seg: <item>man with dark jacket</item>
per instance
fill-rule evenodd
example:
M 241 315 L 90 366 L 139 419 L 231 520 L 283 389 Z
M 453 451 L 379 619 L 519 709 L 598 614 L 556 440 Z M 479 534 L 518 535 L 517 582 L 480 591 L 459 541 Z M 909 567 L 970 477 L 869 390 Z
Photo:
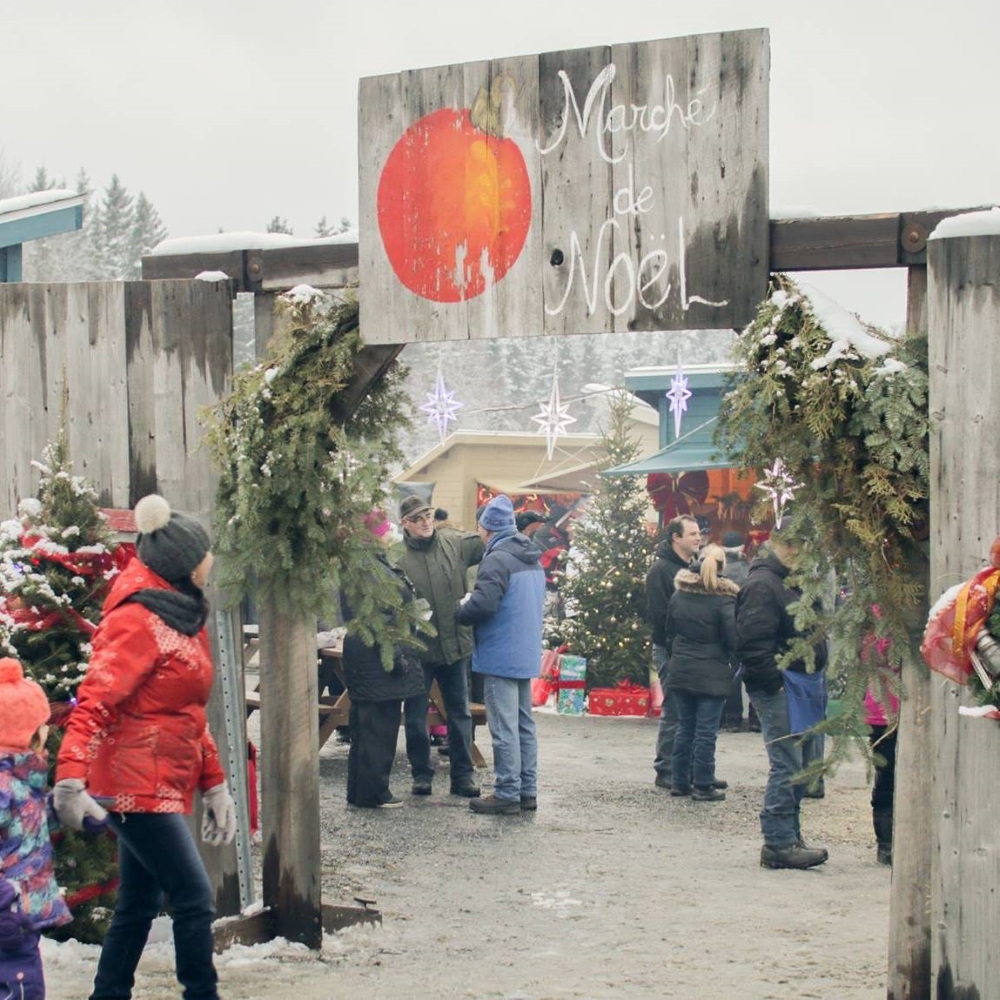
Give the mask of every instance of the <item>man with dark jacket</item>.
M 826 849 L 806 847 L 802 841 L 800 825 L 800 803 L 805 786 L 792 780 L 804 767 L 802 745 L 791 726 L 785 676 L 778 667 L 778 660 L 800 635 L 788 607 L 801 598 L 801 592 L 785 582 L 794 565 L 799 549 L 775 531 L 765 552 L 752 561 L 746 581 L 737 598 L 737 655 L 743 666 L 745 687 L 759 717 L 770 766 L 763 807 L 760 816 L 764 844 L 761 854 L 761 865 L 770 868 L 810 868 L 828 860 Z M 825 640 L 814 645 L 814 664 L 816 672 L 824 670 L 828 658 Z M 785 670 L 805 676 L 806 663 L 796 659 Z
M 437 632 L 436 638 L 425 640 L 427 647 L 421 654 L 425 684 L 423 693 L 405 700 L 404 711 L 407 751 L 412 770 L 414 795 L 431 795 L 434 772 L 430 756 L 430 741 L 427 729 L 428 692 L 436 679 L 446 711 L 451 769 L 450 781 L 451 793 L 470 798 L 478 796 L 480 791 L 473 781 L 473 765 L 471 755 L 472 733 L 467 671 L 472 642 L 470 630 L 456 622 L 454 604 L 466 593 L 466 571 L 482 559 L 483 544 L 477 535 L 446 529 L 436 530 L 433 505 L 416 496 L 407 496 L 400 504 L 399 513 L 405 538 L 390 549 L 390 561 L 405 572 L 418 596 L 428 601 L 432 613 L 431 621 Z
M 654 764 L 656 786 L 668 790 L 672 788 L 671 760 L 678 722 L 675 703 L 668 690 L 668 659 L 665 636 L 665 626 L 668 607 L 675 588 L 674 580 L 678 571 L 688 569 L 699 551 L 701 532 L 696 519 L 688 515 L 681 515 L 670 520 L 666 527 L 667 536 L 658 546 L 655 560 L 646 577 L 647 608 L 647 620 L 652 630 L 653 665 L 659 676 L 663 697 Z
M 516 530 L 513 508 L 508 497 L 501 495 L 490 500 L 479 517 L 479 533 L 486 546 L 473 591 L 454 609 L 457 621 L 474 624 L 475 638 L 472 662 L 473 672 L 483 675 L 487 721 L 492 740 L 495 779 L 493 795 L 469 803 L 474 813 L 504 815 L 537 810 L 537 737 L 532 714 L 530 680 L 539 675 L 542 647 L 542 625 L 545 579 L 540 562 L 541 550 Z

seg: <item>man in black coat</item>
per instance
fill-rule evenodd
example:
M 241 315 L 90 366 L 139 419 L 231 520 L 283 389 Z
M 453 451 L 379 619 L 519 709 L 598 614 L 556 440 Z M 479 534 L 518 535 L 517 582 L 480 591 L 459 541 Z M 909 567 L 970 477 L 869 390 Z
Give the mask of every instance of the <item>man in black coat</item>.
M 656 786 L 668 790 L 673 787 L 672 762 L 673 745 L 678 723 L 675 703 L 668 691 L 668 660 L 665 636 L 666 617 L 670 599 L 674 592 L 676 573 L 683 569 L 688 569 L 699 551 L 701 536 L 700 528 L 695 518 L 688 515 L 681 515 L 670 520 L 666 527 L 666 538 L 658 545 L 655 561 L 646 576 L 647 620 L 652 630 L 653 665 L 659 676 L 663 697 L 654 764 Z
M 786 675 L 778 668 L 778 660 L 800 634 L 788 606 L 801 599 L 801 592 L 785 581 L 794 566 L 799 550 L 779 533 L 774 532 L 764 553 L 754 560 L 737 598 L 736 621 L 737 655 L 743 667 L 746 690 L 759 717 L 770 766 L 763 810 L 760 815 L 764 844 L 761 855 L 761 865 L 770 868 L 809 868 L 827 861 L 828 851 L 804 846 L 800 826 L 800 803 L 805 786 L 792 780 L 804 767 L 802 741 L 794 735 L 789 715 L 789 695 L 786 691 Z M 826 642 L 822 641 L 814 645 L 814 664 L 816 672 L 824 670 L 827 660 Z M 806 664 L 800 659 L 788 665 L 785 671 L 806 675 Z

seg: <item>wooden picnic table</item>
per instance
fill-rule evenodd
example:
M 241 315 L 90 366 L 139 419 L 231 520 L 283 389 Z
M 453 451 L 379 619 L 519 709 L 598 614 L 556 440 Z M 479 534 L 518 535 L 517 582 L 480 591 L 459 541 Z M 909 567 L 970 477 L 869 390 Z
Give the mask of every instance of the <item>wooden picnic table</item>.
M 319 747 L 323 746 L 337 729 L 349 726 L 351 701 L 346 685 L 343 669 L 343 641 L 318 649 L 318 675 Z M 428 698 L 429 704 L 428 721 L 430 725 L 447 725 L 447 716 L 439 686 L 436 681 L 432 685 Z M 485 760 L 475 742 L 475 729 L 477 725 L 484 725 L 486 720 L 485 707 L 482 703 L 470 703 L 470 713 L 472 717 L 473 737 L 471 752 L 473 763 L 478 768 L 486 767 Z M 260 708 L 259 691 L 246 692 L 246 705 L 247 717 Z

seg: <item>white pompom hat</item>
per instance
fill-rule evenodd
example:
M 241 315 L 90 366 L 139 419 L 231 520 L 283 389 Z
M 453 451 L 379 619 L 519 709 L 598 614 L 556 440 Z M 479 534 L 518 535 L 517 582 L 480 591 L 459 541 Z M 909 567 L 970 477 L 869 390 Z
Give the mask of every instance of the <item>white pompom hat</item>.
M 177 512 L 172 512 L 169 503 L 161 496 L 152 494 L 140 499 L 134 510 L 138 532 L 137 551 L 142 562 L 169 583 L 176 583 L 188 578 L 210 550 L 211 542 L 207 532 L 193 517 Z

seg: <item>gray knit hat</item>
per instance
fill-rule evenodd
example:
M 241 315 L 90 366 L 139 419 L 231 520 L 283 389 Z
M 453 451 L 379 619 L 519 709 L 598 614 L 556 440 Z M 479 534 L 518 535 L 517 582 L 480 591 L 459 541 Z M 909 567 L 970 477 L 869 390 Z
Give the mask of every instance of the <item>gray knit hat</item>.
M 139 558 L 146 566 L 169 583 L 176 583 L 188 578 L 210 550 L 211 544 L 208 533 L 196 520 L 182 513 L 172 512 L 167 501 L 159 495 L 151 494 L 141 499 L 136 505 L 134 513 L 139 534 L 136 545 Z

